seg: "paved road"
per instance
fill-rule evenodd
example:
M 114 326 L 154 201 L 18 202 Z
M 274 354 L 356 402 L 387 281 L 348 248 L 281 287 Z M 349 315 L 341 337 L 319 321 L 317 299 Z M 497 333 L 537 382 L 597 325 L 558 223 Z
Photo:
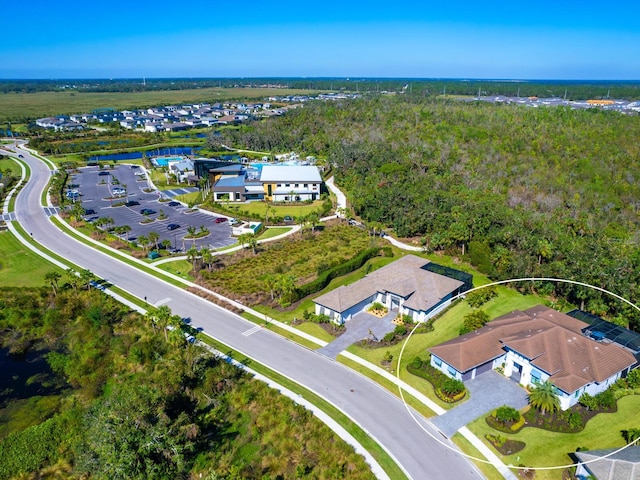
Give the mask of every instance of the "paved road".
M 51 174 L 45 164 L 23 151 L 24 159 L 31 166 L 31 178 L 17 197 L 16 214 L 20 222 L 40 243 L 83 268 L 87 268 L 99 276 L 140 298 L 147 297 L 150 304 L 167 304 L 176 314 L 191 318 L 193 327 L 201 327 L 208 333 L 233 348 L 250 355 L 254 359 L 280 372 L 325 398 L 356 422 L 381 444 L 398 462 L 411 479 L 478 479 L 483 477 L 475 467 L 456 451 L 445 447 L 424 432 L 408 415 L 403 404 L 394 396 L 364 377 L 324 356 L 304 348 L 265 329 L 255 329 L 253 324 L 198 297 L 137 270 L 66 236 L 48 220 L 40 204 L 40 193 Z M 440 437 L 427 420 L 421 419 L 423 426 L 436 437 Z

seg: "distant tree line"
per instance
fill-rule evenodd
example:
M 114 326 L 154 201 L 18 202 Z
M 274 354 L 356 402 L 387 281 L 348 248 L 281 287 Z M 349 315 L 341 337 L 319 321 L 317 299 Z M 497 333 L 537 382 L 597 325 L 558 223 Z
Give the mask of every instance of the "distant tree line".
M 613 82 L 609 81 L 505 81 L 441 79 L 366 78 L 358 79 L 336 78 L 273 78 L 194 78 L 76 79 L 48 80 L 0 80 L 0 93 L 32 93 L 46 91 L 113 92 L 134 92 L 193 89 L 217 87 L 224 88 L 248 88 L 270 85 L 293 89 L 344 91 L 364 93 L 401 93 L 408 96 L 465 95 L 475 96 L 479 93 L 484 96 L 505 95 L 510 96 L 565 97 L 570 100 L 583 100 L 591 98 L 601 98 L 636 99 L 640 98 L 640 81 Z

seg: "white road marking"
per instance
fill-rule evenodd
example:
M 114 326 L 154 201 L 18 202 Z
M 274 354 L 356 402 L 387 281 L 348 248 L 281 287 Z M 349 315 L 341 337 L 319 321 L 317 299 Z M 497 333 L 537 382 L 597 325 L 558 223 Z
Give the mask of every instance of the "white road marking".
M 243 336 L 247 337 L 255 333 L 261 329 L 262 327 L 258 325 L 257 325 L 242 333 Z
M 153 305 L 156 307 L 158 307 L 167 303 L 171 301 L 172 299 L 171 297 L 167 297 L 158 301 Z

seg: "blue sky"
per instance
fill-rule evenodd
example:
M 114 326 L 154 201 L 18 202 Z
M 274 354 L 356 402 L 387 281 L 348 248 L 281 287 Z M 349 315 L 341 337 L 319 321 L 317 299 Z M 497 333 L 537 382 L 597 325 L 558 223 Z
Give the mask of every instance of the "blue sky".
M 472 78 L 545 79 L 640 79 L 640 0 L 626 0 L 605 3 L 588 0 L 543 0 L 535 2 L 473 1 L 377 1 L 313 2 L 230 0 L 193 0 L 185 2 L 158 0 L 95 2 L 30 0 L 28 11 L 15 8 L 9 25 L 6 20 L 0 50 L 0 78 L 238 77 L 285 76 Z

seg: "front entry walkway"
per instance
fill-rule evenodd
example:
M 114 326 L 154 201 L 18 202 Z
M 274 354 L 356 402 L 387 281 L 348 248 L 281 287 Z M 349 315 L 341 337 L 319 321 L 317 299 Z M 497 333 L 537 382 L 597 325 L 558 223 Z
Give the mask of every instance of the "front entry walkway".
M 393 331 L 396 328 L 392 321 L 397 315 L 397 311 L 391 311 L 384 317 L 380 318 L 365 312 L 359 313 L 353 316 L 351 320 L 345 322 L 346 331 L 339 337 L 324 347 L 315 351 L 335 360 L 335 358 L 344 350 L 353 344 L 361 340 L 370 338 L 381 339 L 388 333 Z
M 466 402 L 431 420 L 434 425 L 445 435 L 450 438 L 459 429 L 482 415 L 488 414 L 493 410 L 503 405 L 507 405 L 519 410 L 528 404 L 528 397 L 524 388 L 495 371 L 491 370 L 480 375 L 474 379 L 464 382 L 470 397 Z

